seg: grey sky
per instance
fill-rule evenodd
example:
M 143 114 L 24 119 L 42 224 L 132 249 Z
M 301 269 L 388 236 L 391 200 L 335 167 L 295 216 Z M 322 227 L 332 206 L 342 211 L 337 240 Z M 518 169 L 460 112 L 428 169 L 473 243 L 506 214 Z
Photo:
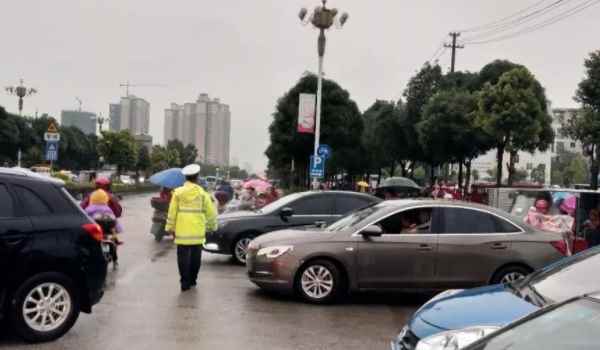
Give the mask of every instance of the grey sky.
M 125 93 L 119 82 L 164 84 L 168 87 L 133 87 L 131 92 L 151 102 L 151 133 L 162 143 L 164 110 L 172 102 L 193 102 L 199 93 L 206 92 L 230 105 L 232 112 L 232 156 L 261 170 L 267 164 L 263 153 L 268 144 L 268 128 L 276 100 L 307 70 L 316 70 L 316 30 L 300 24 L 297 15 L 299 8 L 317 6 L 318 1 L 277 0 L 173 1 L 143 0 L 21 0 L 4 2 L 0 7 L 0 31 L 3 53 L 0 57 L 0 85 L 5 86 L 15 84 L 21 76 L 40 93 L 25 101 L 25 112 L 31 114 L 37 110 L 59 117 L 61 109 L 76 109 L 75 96 L 82 97 L 84 110 L 108 114 L 108 104 Z M 473 26 L 493 21 L 535 2 L 531 0 L 478 1 L 474 0 L 388 0 L 384 1 L 330 0 L 329 4 L 351 13 L 345 29 L 330 31 L 325 63 L 326 76 L 339 82 L 364 111 L 376 99 L 399 99 L 409 77 L 431 56 L 450 30 Z M 571 97 L 583 74 L 583 61 L 590 51 L 600 48 L 597 41 L 599 4 L 576 16 L 537 32 L 508 41 L 481 46 L 470 46 L 458 52 L 457 69 L 474 71 L 495 58 L 504 58 L 527 65 L 546 88 L 548 97 L 556 107 L 576 106 Z M 1 93 L 0 103 L 10 111 L 16 112 L 16 99 Z M 447 53 L 439 60 L 444 68 L 448 67 L 451 56 Z

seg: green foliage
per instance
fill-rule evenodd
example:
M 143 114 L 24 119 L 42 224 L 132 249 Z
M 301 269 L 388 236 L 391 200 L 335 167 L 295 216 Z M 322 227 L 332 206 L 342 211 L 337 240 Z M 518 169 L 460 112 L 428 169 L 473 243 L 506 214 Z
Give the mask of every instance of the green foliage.
M 104 131 L 102 133 L 102 138 L 99 140 L 98 147 L 99 154 L 104 158 L 104 162 L 113 165 L 117 166 L 117 172 L 119 173 L 130 170 L 135 170 L 138 156 L 138 147 L 136 141 L 129 131 L 123 130 L 118 132 Z
M 551 127 L 551 117 L 546 113 L 545 97 L 541 100 L 537 94 L 537 88 L 539 84 L 530 72 L 525 68 L 516 68 L 503 74 L 494 86 L 487 82 L 480 94 L 477 123 L 490 138 L 497 150 L 498 158 L 497 185 L 501 185 L 504 152 L 508 151 L 514 154 L 519 151 L 533 152 L 537 150 L 545 151 L 553 141 L 554 133 Z M 509 166 L 509 185 L 512 184 L 513 176 L 515 172 L 512 156 Z
M 332 80 L 324 79 L 322 97 L 321 134 L 321 143 L 330 145 L 333 150 L 333 157 L 328 162 L 328 171 L 336 172 L 341 169 L 349 173 L 356 173 L 363 169 L 362 158 L 357 156 L 361 151 L 361 137 L 363 130 L 363 120 L 356 104 L 350 97 L 349 93 Z M 313 153 L 314 135 L 296 132 L 299 97 L 299 93 L 315 93 L 317 89 L 317 77 L 313 75 L 305 75 L 282 97 L 278 101 L 272 122 L 269 128 L 271 142 L 265 153 L 269 159 L 269 169 L 278 177 L 289 180 L 292 160 L 294 158 L 296 169 L 304 172 L 299 176 L 306 181 L 304 169 L 308 168 L 309 156 Z
M 168 148 L 158 145 L 154 145 L 150 156 L 151 162 L 151 168 L 154 173 L 167 169 L 175 167 L 180 167 L 181 163 L 178 152 L 173 148 Z
M 138 157 L 136 167 L 136 171 L 144 171 L 144 172 L 150 169 L 152 164 L 151 161 L 150 155 L 147 147 L 141 146 L 138 150 Z
M 480 174 L 478 170 L 477 169 L 473 169 L 471 173 L 472 176 L 474 181 L 476 182 L 480 180 Z
M 590 180 L 592 189 L 598 189 L 598 175 L 599 171 L 598 158 L 598 149 L 600 146 L 600 50 L 591 53 L 589 58 L 585 60 L 586 77 L 580 82 L 574 99 L 583 105 L 582 113 L 567 120 L 563 121 L 563 129 L 571 138 L 581 141 L 583 145 L 587 148 L 587 155 L 590 160 Z
M 552 158 L 552 165 L 551 180 L 553 185 L 558 185 L 568 187 L 573 184 L 587 183 L 589 175 L 587 163 L 582 155 L 575 153 L 566 151 L 562 151 L 557 156 Z
M 528 176 L 528 172 L 526 170 L 522 169 L 517 169 L 514 174 L 514 182 L 521 182 L 527 180 Z

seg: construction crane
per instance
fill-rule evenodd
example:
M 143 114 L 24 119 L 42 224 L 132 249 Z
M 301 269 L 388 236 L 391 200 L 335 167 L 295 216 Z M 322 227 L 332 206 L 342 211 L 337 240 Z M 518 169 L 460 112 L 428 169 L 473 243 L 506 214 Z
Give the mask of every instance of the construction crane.
M 129 88 L 132 87 L 165 87 L 165 85 L 163 84 L 133 84 L 128 81 L 120 84 L 120 87 L 125 87 L 126 95 L 125 94 L 126 97 L 129 96 Z
M 75 97 L 75 98 L 78 103 L 78 111 L 81 112 L 82 110 L 82 101 L 79 97 Z

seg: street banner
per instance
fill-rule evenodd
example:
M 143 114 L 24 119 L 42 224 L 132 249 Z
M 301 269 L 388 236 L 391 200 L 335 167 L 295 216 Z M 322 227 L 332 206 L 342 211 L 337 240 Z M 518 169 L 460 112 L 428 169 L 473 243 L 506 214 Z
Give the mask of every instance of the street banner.
M 299 96 L 299 109 L 297 131 L 300 133 L 314 133 L 315 120 L 315 116 L 316 96 L 313 94 L 309 94 L 301 93 Z

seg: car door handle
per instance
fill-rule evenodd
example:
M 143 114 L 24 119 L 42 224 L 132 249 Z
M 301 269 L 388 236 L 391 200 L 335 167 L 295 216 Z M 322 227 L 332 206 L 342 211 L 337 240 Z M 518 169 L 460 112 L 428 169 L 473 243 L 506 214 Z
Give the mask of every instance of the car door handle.
M 419 251 L 429 251 L 433 250 L 432 246 L 428 244 L 420 244 L 418 248 Z
M 6 245 L 13 246 L 19 245 L 21 243 L 25 240 L 25 237 L 10 237 L 12 238 L 7 238 L 4 240 Z
M 491 249 L 496 250 L 501 250 L 506 249 L 508 248 L 508 244 L 504 243 L 494 243 L 491 245 Z

